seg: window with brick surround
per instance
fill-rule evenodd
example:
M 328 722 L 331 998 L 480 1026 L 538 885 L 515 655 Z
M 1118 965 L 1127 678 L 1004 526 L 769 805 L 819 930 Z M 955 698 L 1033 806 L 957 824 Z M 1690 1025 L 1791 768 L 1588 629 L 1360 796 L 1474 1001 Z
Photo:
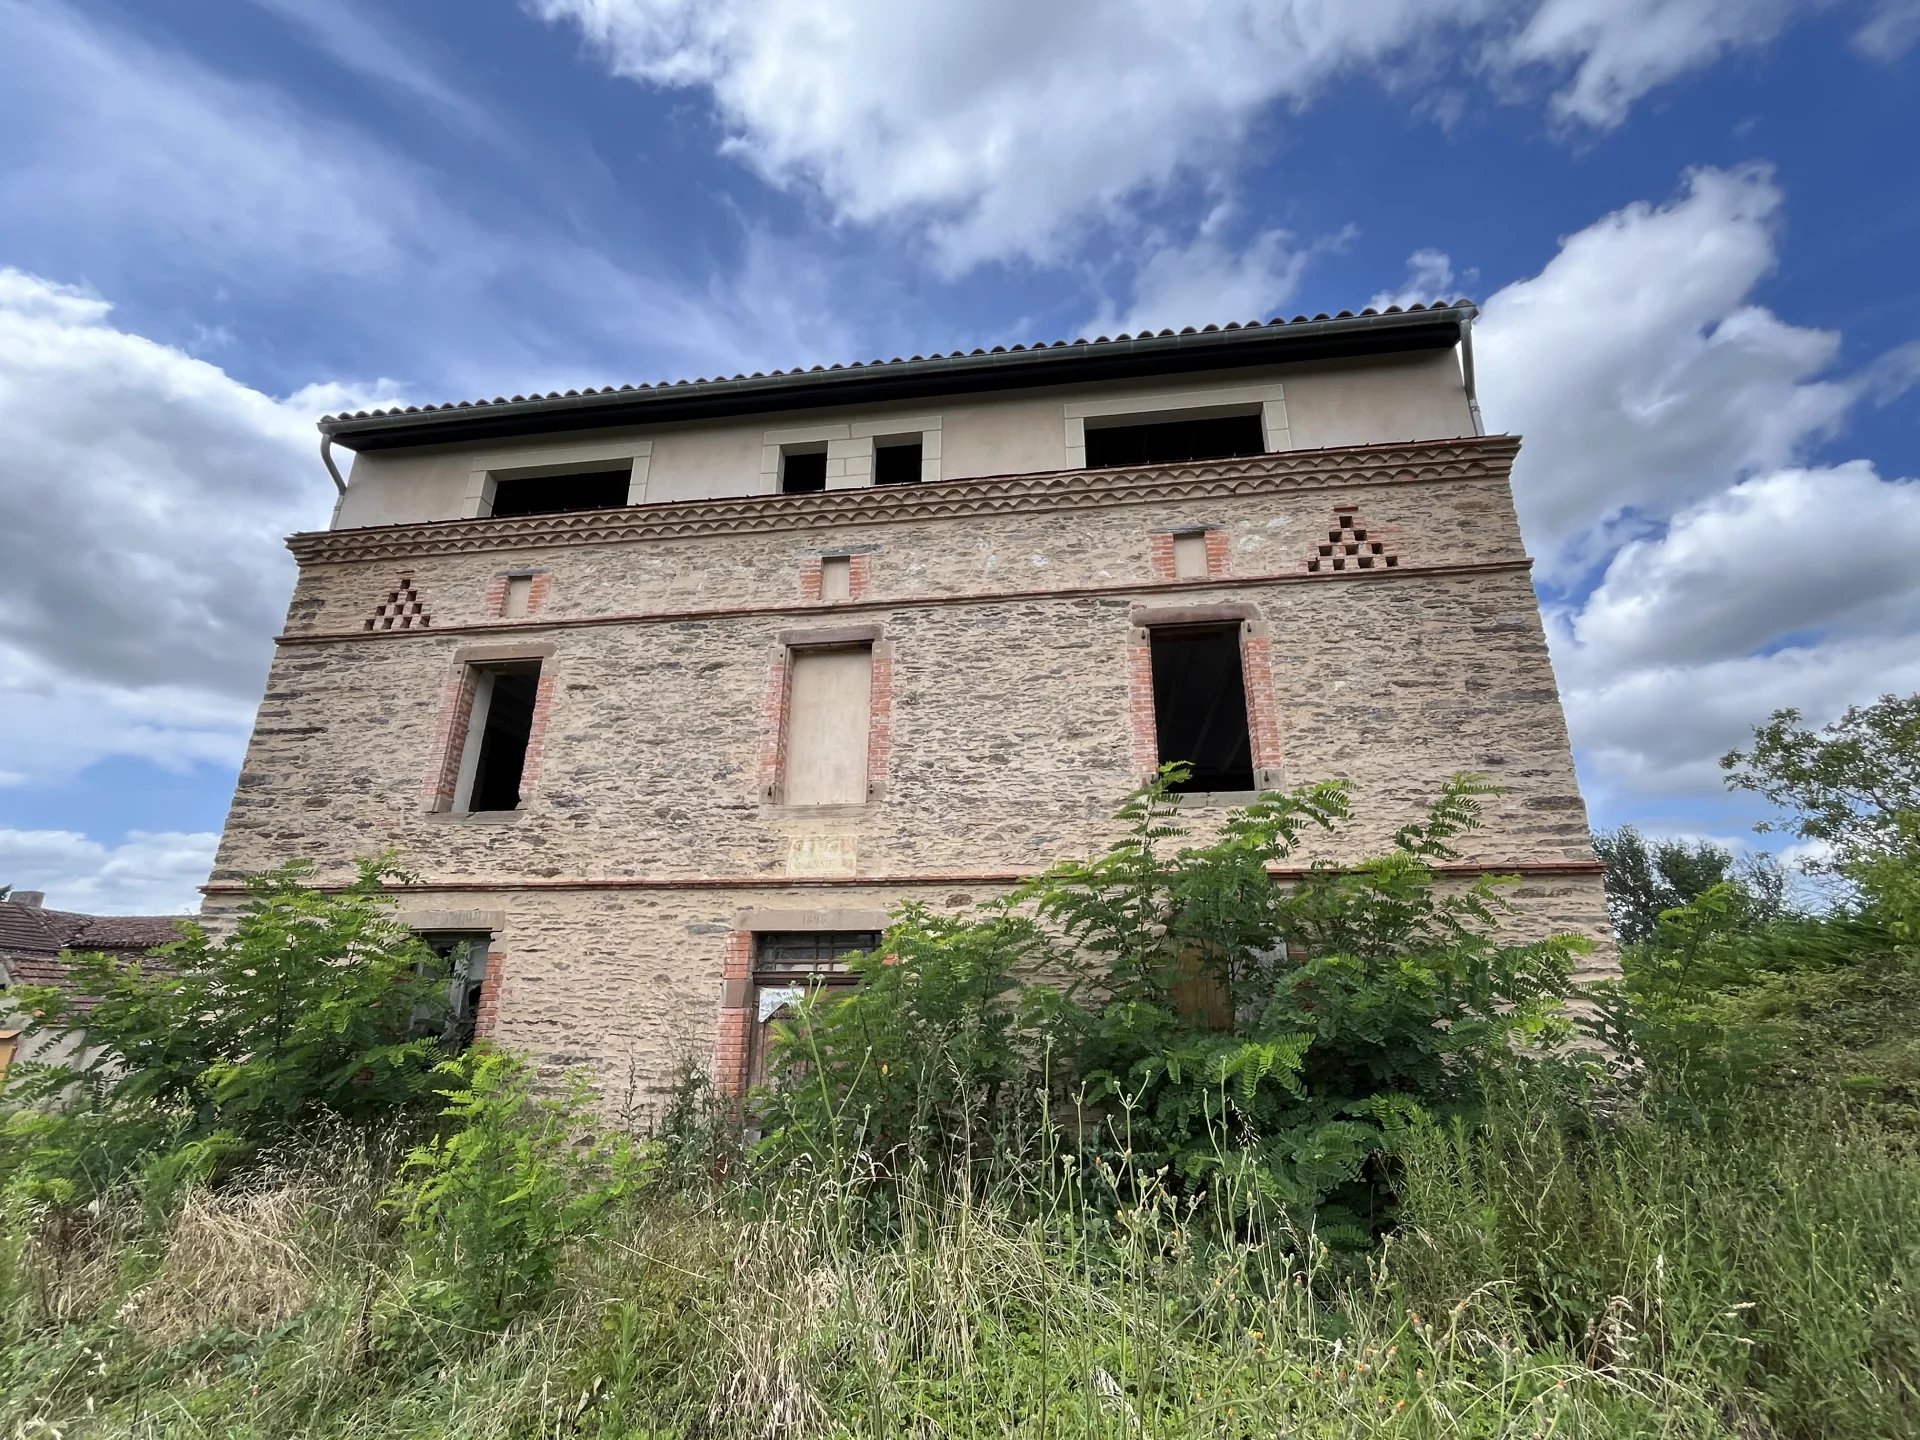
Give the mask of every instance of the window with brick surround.
M 753 1005 L 747 1066 L 747 1085 L 764 1084 L 769 1040 L 775 1023 L 793 1018 L 797 1004 L 816 989 L 850 988 L 858 978 L 846 968 L 846 956 L 877 949 L 881 938 L 878 931 L 825 931 L 817 932 L 764 932 L 755 936 Z
M 472 813 L 510 811 L 519 808 L 522 782 L 532 736 L 541 665 L 537 660 L 473 666 L 472 697 L 453 810 Z
M 1192 775 L 1176 789 L 1191 792 L 1242 791 L 1256 789 L 1239 627 L 1218 625 L 1155 627 L 1150 632 L 1153 708 L 1159 762 L 1186 762 Z
M 1173 417 L 1131 421 L 1124 417 L 1087 421 L 1085 432 L 1087 468 L 1147 465 L 1261 454 L 1267 450 L 1262 417 L 1257 407 L 1247 413 L 1186 418 Z
M 791 651 L 782 799 L 789 805 L 862 804 L 868 799 L 868 747 L 872 713 L 873 649 L 871 643 L 827 648 L 802 648 Z
M 423 963 L 422 976 L 445 981 L 447 988 L 447 1006 L 437 1037 L 445 1047 L 459 1052 L 468 1048 L 474 1041 L 486 979 L 491 936 L 488 932 L 426 933 L 420 937 L 435 958 L 430 965 Z M 415 1016 L 416 1033 L 426 1033 L 427 1015 Z

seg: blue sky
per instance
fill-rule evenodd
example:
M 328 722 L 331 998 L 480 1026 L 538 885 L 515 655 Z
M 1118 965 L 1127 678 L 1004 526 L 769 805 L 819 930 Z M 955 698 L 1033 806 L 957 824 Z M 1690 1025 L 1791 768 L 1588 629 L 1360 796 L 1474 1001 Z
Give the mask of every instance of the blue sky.
M 178 0 L 166 6 L 0 0 L 0 623 L 0 878 L 77 909 L 191 907 L 224 812 L 292 574 L 279 537 L 325 523 L 331 497 L 310 424 L 325 409 L 697 375 L 1463 295 L 1481 300 L 1482 401 L 1491 427 L 1527 437 L 1515 486 L 1595 819 L 1737 840 L 1757 815 L 1721 789 L 1713 758 L 1779 704 L 1825 719 L 1846 703 L 1920 686 L 1920 293 L 1911 272 L 1920 247 L 1920 0 L 1139 0 L 885 4 L 875 0 L 413 0 Z

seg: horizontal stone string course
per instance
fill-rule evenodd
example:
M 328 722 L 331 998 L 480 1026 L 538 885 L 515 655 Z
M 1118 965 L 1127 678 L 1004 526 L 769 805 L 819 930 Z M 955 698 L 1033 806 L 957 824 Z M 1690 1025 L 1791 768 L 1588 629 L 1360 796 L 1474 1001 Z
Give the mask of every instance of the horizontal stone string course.
M 993 605 L 1026 601 L 1204 590 L 1208 588 L 1242 589 L 1265 586 L 1422 579 L 1530 571 L 1533 561 L 1522 558 L 1462 564 L 1404 565 L 1394 569 L 1307 573 L 1288 572 L 1172 581 L 1132 580 L 1072 587 L 916 595 L 838 602 L 828 607 L 836 613 L 889 611 L 931 607 Z M 612 625 L 651 624 L 819 612 L 824 608 L 817 600 L 794 603 L 712 607 L 523 620 L 442 625 L 430 632 L 434 637 Z M 275 643 L 290 646 L 408 638 L 413 632 L 339 630 L 280 634 Z
M 898 875 L 801 876 L 797 875 L 614 877 L 597 879 L 541 877 L 464 880 L 441 879 L 410 884 L 391 884 L 383 887 L 392 893 L 537 890 L 546 891 L 725 889 L 745 890 L 838 887 L 902 887 L 995 884 L 1017 884 L 1045 872 L 1036 868 L 989 872 L 950 872 Z M 1605 866 L 1599 861 L 1559 860 L 1555 861 L 1469 862 L 1430 865 L 1434 875 L 1452 879 L 1510 875 L 1521 877 L 1582 876 L 1603 874 Z M 1300 880 L 1315 872 L 1311 866 L 1268 866 L 1268 874 L 1277 881 Z M 206 894 L 245 893 L 247 886 L 236 882 L 210 882 L 200 888 Z M 337 893 L 351 888 L 349 882 L 315 883 L 310 888 Z M 1348 874 L 1353 867 L 1331 866 L 1322 869 Z
M 505 519 L 465 519 L 298 534 L 286 543 L 302 565 L 397 559 L 429 554 L 795 531 L 824 527 L 1080 509 L 1265 494 L 1289 490 L 1471 481 L 1507 482 L 1519 442 L 1515 437 L 1496 436 L 1402 445 L 1290 452 L 1128 469 L 1061 471 L 845 490 L 796 496 L 758 495 Z

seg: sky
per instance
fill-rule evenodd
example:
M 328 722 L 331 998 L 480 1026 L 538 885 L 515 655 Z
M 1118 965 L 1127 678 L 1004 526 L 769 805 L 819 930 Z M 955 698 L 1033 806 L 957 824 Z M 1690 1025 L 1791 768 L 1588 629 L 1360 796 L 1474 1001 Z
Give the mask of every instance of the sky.
M 1754 846 L 1755 802 L 1725 790 L 1716 758 L 1782 705 L 1820 721 L 1882 693 L 1920 691 L 1920 0 L 634 0 L 172 0 L 167 4 L 0 0 L 0 843 L 0 879 L 66 908 L 125 913 L 196 909 L 294 575 L 281 538 L 326 524 L 333 499 L 312 422 L 329 410 L 656 380 L 1469 296 L 1482 305 L 1475 347 L 1488 428 L 1525 437 L 1513 484 L 1593 821 Z

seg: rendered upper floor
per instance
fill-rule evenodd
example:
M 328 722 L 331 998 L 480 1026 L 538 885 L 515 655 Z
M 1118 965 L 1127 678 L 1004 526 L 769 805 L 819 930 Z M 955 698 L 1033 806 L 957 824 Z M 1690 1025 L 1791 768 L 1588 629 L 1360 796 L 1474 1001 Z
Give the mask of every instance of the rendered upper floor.
M 985 478 L 1472 436 L 1480 431 L 1472 391 L 1470 303 L 1135 336 L 809 370 L 329 417 L 321 426 L 327 445 L 357 452 L 332 527 L 340 529 Z

